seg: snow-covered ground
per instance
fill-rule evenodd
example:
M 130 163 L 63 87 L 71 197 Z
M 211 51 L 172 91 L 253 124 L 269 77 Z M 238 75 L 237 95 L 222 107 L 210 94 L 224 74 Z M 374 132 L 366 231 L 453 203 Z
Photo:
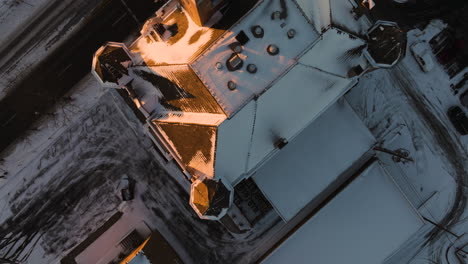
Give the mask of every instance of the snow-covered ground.
M 451 93 L 450 86 L 451 81 L 438 63 L 428 74 L 422 71 L 408 49 L 406 57 L 393 69 L 374 71 L 362 77 L 359 83 L 346 97 L 355 110 L 378 140 L 382 140 L 385 147 L 394 150 L 402 148 L 408 150 L 415 162 L 397 163 L 398 170 L 405 176 L 396 179 L 410 200 L 423 216 L 460 236 L 468 230 L 467 213 L 468 179 L 467 166 L 468 137 L 459 135 L 449 121 L 446 112 L 451 105 L 459 105 L 458 98 Z M 388 259 L 386 263 L 421 263 L 421 259 L 433 261 L 427 263 L 447 263 L 445 259 L 445 250 L 457 238 L 427 222 L 426 227 Z M 434 21 L 422 32 L 416 29 L 408 33 L 408 47 L 417 42 L 423 41 L 430 51 L 428 40 L 444 26 L 440 21 Z M 380 154 L 382 160 L 390 165 L 393 161 L 385 154 Z
M 187 263 L 250 263 L 263 254 L 268 240 L 283 225 L 278 217 L 268 217 L 249 232 L 241 235 L 232 235 L 219 223 L 200 220 L 190 207 L 188 190 L 180 183 L 184 178 L 173 163 L 165 164 L 152 148 L 151 142 L 144 134 L 141 125 L 116 93 L 102 90 L 92 76 L 88 74 L 57 108 L 53 116 L 45 116 L 28 135 L 20 139 L 0 157 L 0 172 L 7 171 L 7 177 L 0 180 L 0 236 L 26 243 L 26 251 L 32 250 L 28 263 L 55 263 L 118 210 L 121 203 L 116 185 L 124 173 L 137 180 L 137 198 L 134 206 L 155 229 L 159 230 Z M 400 171 L 405 177 L 396 179 L 410 200 L 424 217 L 438 223 L 460 236 L 468 230 L 467 211 L 467 168 L 468 136 L 459 136 L 446 117 L 446 108 L 459 103 L 458 98 L 451 93 L 449 85 L 453 83 L 438 64 L 428 74 L 421 71 L 408 49 L 407 57 L 393 69 L 374 71 L 362 77 L 358 85 L 346 95 L 346 99 L 378 140 L 383 140 L 383 146 L 392 149 L 405 148 L 415 161 L 395 164 L 386 154 L 379 155 L 382 162 Z M 427 223 L 423 229 L 388 259 L 387 263 L 436 263 L 448 263 L 445 259 L 445 251 L 455 241 L 455 237 Z M 21 3 L 16 8 L 1 14 L 0 19 L 9 19 L 18 14 L 31 15 L 45 5 L 45 0 L 36 1 L 31 8 L 26 1 L 6 0 L 0 8 L 3 12 L 8 4 Z M 443 25 L 434 22 L 425 32 L 409 31 L 408 47 L 417 41 L 429 39 Z M 25 58 L 15 71 L 22 71 L 45 55 L 47 43 L 53 36 L 49 35 L 37 48 L 30 60 Z M 0 98 L 14 74 L 3 75 L 0 82 Z M 19 19 L 8 27 L 20 27 L 23 22 Z
M 148 217 L 142 215 L 152 227 L 160 231 L 186 262 L 200 263 L 194 260 L 203 259 L 204 263 L 234 262 L 241 263 L 249 262 L 261 255 L 267 249 L 258 250 L 275 230 L 273 226 L 281 226 L 279 217 L 270 217 L 256 229 L 242 235 L 234 236 L 225 229 L 220 223 L 200 220 L 190 207 L 188 190 L 178 181 L 185 180 L 181 172 L 176 170 L 174 164 L 161 165 L 162 158 L 156 156 L 149 140 L 142 131 L 142 125 L 114 91 L 106 93 L 98 98 L 83 96 L 83 100 L 96 99 L 80 106 L 87 111 L 78 112 L 71 116 L 74 120 L 58 128 L 34 132 L 29 139 L 19 143 L 14 151 L 4 157 L 4 168 L 10 172 L 3 182 L 0 191 L 3 211 L 1 218 L 3 228 L 0 234 L 3 238 L 11 231 L 15 240 L 28 242 L 28 246 L 35 246 L 28 261 L 32 263 L 54 263 L 101 225 L 118 210 L 120 200 L 117 186 L 124 173 L 137 180 L 138 200 L 143 201 Z M 83 80 L 79 87 L 96 87 L 96 80 Z M 27 144 L 33 137 L 42 142 L 34 148 Z M 23 162 L 21 155 L 29 154 Z M 88 91 L 98 95 L 99 91 Z M 55 123 L 54 119 L 44 123 Z

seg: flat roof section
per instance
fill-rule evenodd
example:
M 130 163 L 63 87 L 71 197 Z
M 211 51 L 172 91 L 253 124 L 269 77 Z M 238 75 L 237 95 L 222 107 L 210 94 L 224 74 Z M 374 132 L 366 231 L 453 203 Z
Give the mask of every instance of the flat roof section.
M 295 64 L 299 55 L 309 46 L 319 38 L 319 34 L 314 30 L 312 25 L 307 20 L 293 1 L 263 1 L 235 26 L 228 31 L 209 48 L 202 53 L 191 65 L 194 70 L 217 100 L 227 115 L 231 116 L 256 95 L 262 92 L 276 79 L 289 68 Z M 229 71 L 226 63 L 233 53 L 229 45 L 242 41 L 247 41 L 242 45 L 242 49 L 238 56 L 244 62 L 240 69 Z M 274 44 L 279 48 L 278 54 L 270 55 L 267 51 L 267 46 Z M 264 30 L 262 34 L 256 36 L 252 31 L 252 27 L 258 25 Z M 246 66 L 250 64 L 254 64 L 257 68 L 255 73 L 248 72 Z M 228 81 L 234 81 L 237 86 L 235 90 L 228 89 L 227 85 Z M 293 37 L 288 37 L 288 31 L 294 30 Z
M 321 40 L 316 44 L 299 59 L 299 63 L 316 68 L 328 73 L 337 75 L 346 78 L 350 69 L 358 65 L 366 65 L 367 63 L 362 53 L 362 52 L 367 46 L 365 41 L 339 29 L 331 28 L 321 35 Z
M 315 263 L 325 264 L 348 263 L 373 264 L 380 263 L 393 252 L 423 225 L 423 221 L 401 192 L 389 175 L 378 163 L 374 163 L 321 210 L 293 234 L 266 259 L 262 263 L 272 264 L 279 263 L 311 263 L 311 259 Z
M 252 176 L 260 188 L 284 220 L 288 221 L 293 217 L 310 202 L 318 196 L 332 183 L 336 180 L 367 152 L 375 142 L 374 138 L 345 100 L 341 99 L 333 105 L 276 155 L 266 163 Z

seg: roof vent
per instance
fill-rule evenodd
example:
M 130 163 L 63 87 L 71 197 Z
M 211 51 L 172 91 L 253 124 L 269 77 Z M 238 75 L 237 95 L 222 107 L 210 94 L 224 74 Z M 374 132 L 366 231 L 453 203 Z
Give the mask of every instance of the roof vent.
M 277 20 L 281 18 L 281 13 L 280 11 L 276 11 L 271 14 L 271 19 L 273 20 Z
M 217 70 L 222 70 L 223 68 L 223 66 L 221 62 L 216 62 L 215 66 Z
M 247 66 L 247 70 L 248 72 L 253 74 L 257 72 L 257 66 L 254 64 L 248 64 Z
M 270 44 L 267 48 L 267 52 L 271 55 L 277 55 L 279 52 L 279 47 L 273 44 Z
M 238 35 L 235 38 L 241 45 L 245 45 L 249 40 L 249 38 L 245 33 L 244 31 L 240 31 Z
M 228 60 L 226 62 L 227 69 L 230 71 L 233 71 L 241 69 L 243 65 L 243 61 L 236 53 L 232 53 L 232 54 Z
M 285 147 L 288 143 L 288 142 L 285 138 L 281 138 L 277 140 L 274 145 L 275 145 L 276 148 L 281 149 Z
M 288 30 L 287 35 L 289 39 L 291 39 L 295 37 L 296 33 L 297 32 L 293 29 L 289 29 L 291 30 Z
M 229 45 L 230 49 L 234 52 L 237 53 L 241 53 L 243 49 L 242 46 L 243 45 L 239 42 L 234 42 L 230 44 Z
M 227 85 L 228 89 L 233 90 L 235 90 L 237 87 L 236 83 L 233 81 L 228 81 Z
M 251 27 L 251 31 L 255 38 L 263 38 L 264 34 L 264 31 L 262 27 L 258 25 L 254 25 L 256 26 Z

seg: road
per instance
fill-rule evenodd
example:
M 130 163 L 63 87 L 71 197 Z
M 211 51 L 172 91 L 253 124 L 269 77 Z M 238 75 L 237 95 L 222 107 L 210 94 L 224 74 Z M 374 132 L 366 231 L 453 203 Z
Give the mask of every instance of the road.
M 90 72 L 92 57 L 93 53 L 106 41 L 122 41 L 132 33 L 139 30 L 139 22 L 143 22 L 155 11 L 157 6 L 153 1 L 141 0 L 102 0 L 98 1 L 71 1 L 80 3 L 69 5 L 60 3 L 51 5 L 34 21 L 30 25 L 23 33 L 30 30 L 36 33 L 23 38 L 21 33 L 11 41 L 7 48 L 0 52 L 2 59 L 1 67 L 3 71 L 11 70 L 15 63 L 28 53 L 38 40 L 46 38 L 51 31 L 56 29 L 64 19 L 71 18 L 62 30 L 67 30 L 67 27 L 84 17 L 81 27 L 73 32 L 71 36 L 45 59 L 35 66 L 31 73 L 24 77 L 16 87 L 0 101 L 0 132 L 2 136 L 0 140 L 0 151 L 2 151 L 16 139 L 33 127 L 34 121 L 44 114 L 53 115 L 53 112 L 48 112 L 84 75 Z M 77 12 L 70 18 L 69 14 Z M 91 13 L 84 15 L 92 9 Z

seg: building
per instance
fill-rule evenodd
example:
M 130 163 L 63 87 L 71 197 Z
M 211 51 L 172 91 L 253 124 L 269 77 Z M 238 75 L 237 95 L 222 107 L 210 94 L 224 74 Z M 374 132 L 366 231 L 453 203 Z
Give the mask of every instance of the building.
M 308 263 L 312 260 L 317 263 L 327 264 L 346 263 L 360 263 L 364 264 L 383 263 L 385 259 L 416 232 L 423 224 L 423 220 L 407 200 L 386 170 L 376 162 L 369 164 L 356 181 L 352 182 L 341 192 L 313 217 L 303 224 L 297 231 L 292 234 L 261 263 Z
M 148 133 L 162 154 L 168 159 L 177 162 L 190 184 L 213 180 L 215 187 L 203 187 L 209 201 L 218 183 L 225 194 L 235 198 L 221 199 L 228 210 L 215 210 L 218 214 L 206 218 L 192 205 L 199 216 L 205 219 L 229 221 L 223 216 L 235 216 L 239 232 L 252 225 L 273 208 L 285 222 L 296 223 L 304 217 L 304 212 L 314 209 L 346 182 L 372 157 L 372 150 L 375 140 L 341 97 L 356 84 L 363 73 L 382 67 L 392 67 L 404 54 L 406 40 L 396 24 L 381 22 L 371 28 L 363 21 L 363 17 L 352 13 L 358 7 L 354 1 L 331 0 L 309 1 L 305 0 L 287 1 L 185 1 L 170 1 L 145 24 L 142 36 L 129 47 L 133 63 L 128 68 L 130 79 L 124 87 L 146 119 Z M 392 40 L 390 45 L 375 45 L 386 36 Z M 241 193 L 257 195 L 247 203 Z

